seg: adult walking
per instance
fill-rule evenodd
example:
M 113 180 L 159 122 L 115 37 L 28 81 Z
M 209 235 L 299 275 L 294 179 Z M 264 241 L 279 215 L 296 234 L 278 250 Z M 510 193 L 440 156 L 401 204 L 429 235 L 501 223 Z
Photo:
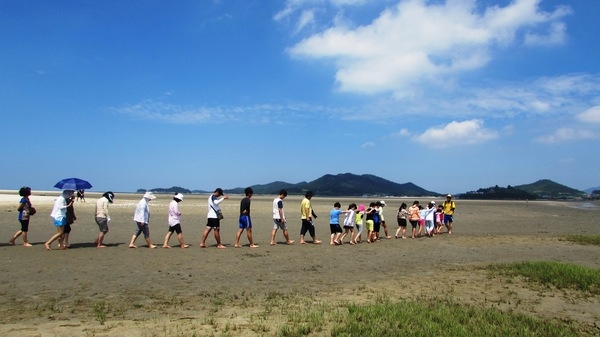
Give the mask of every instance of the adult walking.
M 447 228 L 448 232 L 448 234 L 452 234 L 453 226 L 453 216 L 456 208 L 456 204 L 455 203 L 452 199 L 452 195 L 448 194 L 445 201 L 443 203 L 444 224 Z
M 188 248 L 190 245 L 185 244 L 183 238 L 181 226 L 180 222 L 181 214 L 179 207 L 179 203 L 183 201 L 184 196 L 180 193 L 176 193 L 169 205 L 168 212 L 168 225 L 169 227 L 164 240 L 162 248 L 171 248 L 168 243 L 174 231 L 177 233 L 177 238 L 181 248 Z
M 206 240 L 211 230 L 214 232 L 214 236 L 217 243 L 217 248 L 221 249 L 228 248 L 221 243 L 220 228 L 220 221 L 223 217 L 219 204 L 230 197 L 224 195 L 222 188 L 217 188 L 208 198 L 208 205 L 207 224 L 200 245 L 201 248 L 206 248 Z
M 60 196 L 56 199 L 50 216 L 53 218 L 54 225 L 57 229 L 57 233 L 50 238 L 45 244 L 45 248 L 48 250 L 51 250 L 51 244 L 58 239 L 59 249 L 67 249 L 63 244 L 64 228 L 66 224 L 66 216 L 67 208 L 73 203 L 74 199 L 71 199 L 70 203 L 66 202 L 74 195 L 74 191 L 70 190 L 64 190 Z
M 273 229 L 271 235 L 271 245 L 276 245 L 275 237 L 278 229 L 281 229 L 287 244 L 289 245 L 294 243 L 294 240 L 290 240 L 288 231 L 287 226 L 287 221 L 285 217 L 284 206 L 283 200 L 287 197 L 287 191 L 283 188 L 278 194 L 278 195 L 273 201 L 273 220 L 274 224 Z
M 302 225 L 301 223 L 300 242 L 302 244 L 306 244 L 305 235 L 308 231 L 313 240 L 313 244 L 319 244 L 322 242 L 316 238 L 315 228 L 313 222 L 313 217 L 315 218 L 310 199 L 311 200 L 314 194 L 313 192 L 309 190 L 305 193 L 305 197 L 301 203 L 301 217 Z
M 19 195 L 21 198 L 18 209 L 18 219 L 21 225 L 21 229 L 17 231 L 9 242 L 10 245 L 16 245 L 15 240 L 21 235 L 23 242 L 23 246 L 28 247 L 32 246 L 29 242 L 27 236 L 30 218 L 36 211 L 34 207 L 33 207 L 29 198 L 31 194 L 31 187 L 22 187 L 19 191 Z
M 114 197 L 114 193 L 109 191 L 103 194 L 101 198 L 98 199 L 96 203 L 95 214 L 95 221 L 97 224 L 99 229 L 99 233 L 95 243 L 97 248 L 105 248 L 107 247 L 103 244 L 103 240 L 109 229 L 108 225 L 110 220 L 108 205 L 113 203 Z
M 149 226 L 150 211 L 149 210 L 149 202 L 152 200 L 157 199 L 152 192 L 146 192 L 142 198 L 138 203 L 134 215 L 134 220 L 136 223 L 137 228 L 129 244 L 129 248 L 139 248 L 134 244 L 138 236 L 142 233 L 144 234 L 145 240 L 149 248 L 156 248 L 156 245 L 152 244 L 150 237 Z
M 250 186 L 245 189 L 245 198 L 242 199 L 240 203 L 240 207 L 239 228 L 236 234 L 235 244 L 234 247 L 239 249 L 241 246 L 239 241 L 243 231 L 246 230 L 247 236 L 249 243 L 249 248 L 257 248 L 259 245 L 254 244 L 253 240 L 252 231 L 252 223 L 251 219 L 250 212 L 251 199 L 253 195 L 253 190 Z

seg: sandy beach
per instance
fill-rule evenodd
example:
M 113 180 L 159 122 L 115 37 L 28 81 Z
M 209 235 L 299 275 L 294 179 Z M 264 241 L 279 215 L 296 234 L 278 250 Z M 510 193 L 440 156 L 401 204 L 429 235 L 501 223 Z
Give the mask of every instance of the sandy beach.
M 206 223 L 206 195 L 186 196 L 181 205 L 184 240 L 192 246 L 186 249 L 175 248 L 176 238 L 171 239 L 172 249 L 147 249 L 142 237 L 137 239 L 138 249 L 127 248 L 135 227 L 131 216 L 141 195 L 116 193 L 115 203 L 110 206 L 111 219 L 110 230 L 105 239 L 106 249 L 97 249 L 93 242 L 99 232 L 94 220 L 95 202 L 101 193 L 86 193 L 87 202 L 75 203 L 77 220 L 73 226 L 70 249 L 46 251 L 43 244 L 55 231 L 49 214 L 58 192 L 35 192 L 31 199 L 38 212 L 30 222 L 29 239 L 34 246 L 10 246 L 7 242 L 19 228 L 16 210 L 20 199 L 16 191 L 1 191 L 0 196 L 0 256 L 2 260 L 0 273 L 1 295 L 0 336 L 275 336 L 286 318 L 264 310 L 277 298 L 277 303 L 307 301 L 316 305 L 353 302 L 366 303 L 382 298 L 417 299 L 423 296 L 446 296 L 463 303 L 520 311 L 538 317 L 573 320 L 600 329 L 600 299 L 596 296 L 574 297 L 567 291 L 533 290 L 517 279 L 508 284 L 492 278 L 481 268 L 492 263 L 519 261 L 561 261 L 600 269 L 600 247 L 573 244 L 562 239 L 567 234 L 600 234 L 600 203 L 585 201 L 457 201 L 454 233 L 419 239 L 389 239 L 373 244 L 329 246 L 328 212 L 337 200 L 345 210 L 350 202 L 367 204 L 374 199 L 313 197 L 312 203 L 317 215 L 317 237 L 324 242 L 320 245 L 298 245 L 300 196 L 290 196 L 284 200 L 293 245 L 286 245 L 279 231 L 276 246 L 269 245 L 273 196 L 253 196 L 252 201 L 253 234 L 259 248 L 250 248 L 244 233 L 241 248 L 233 248 L 241 196 L 233 196 L 223 203 L 222 241 L 228 249 L 216 249 L 212 232 L 207 240 L 208 248 L 200 249 L 199 242 Z M 171 195 L 159 195 L 151 204 L 150 232 L 153 243 L 161 246 L 167 230 L 167 209 Z M 411 203 L 414 199 L 392 199 L 386 199 L 384 214 L 393 237 L 397 228 L 395 213 L 402 202 Z M 325 327 L 321 335 L 329 335 Z

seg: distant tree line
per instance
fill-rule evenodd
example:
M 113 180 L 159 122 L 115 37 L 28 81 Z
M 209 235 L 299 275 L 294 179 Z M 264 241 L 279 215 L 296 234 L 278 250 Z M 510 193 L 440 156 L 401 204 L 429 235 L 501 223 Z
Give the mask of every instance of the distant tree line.
M 188 194 L 192 194 L 192 191 L 188 189 L 176 186 L 174 186 L 170 188 L 154 188 L 149 190 L 143 189 L 139 189 L 138 188 L 137 193 L 144 193 L 148 191 L 159 194 L 173 194 L 177 193 Z
M 514 188 L 510 185 L 505 188 L 497 186 L 485 188 L 481 188 L 476 191 L 470 191 L 460 195 L 460 199 L 485 200 L 511 199 L 512 200 L 534 200 L 538 198 L 538 196 L 532 193 L 518 189 Z

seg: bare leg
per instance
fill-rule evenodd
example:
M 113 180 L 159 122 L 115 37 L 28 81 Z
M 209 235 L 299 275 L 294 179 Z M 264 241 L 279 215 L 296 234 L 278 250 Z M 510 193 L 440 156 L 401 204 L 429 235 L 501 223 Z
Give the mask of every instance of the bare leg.
M 50 238 L 45 244 L 45 246 L 47 250 L 51 250 L 51 245 L 54 241 L 59 240 L 62 238 L 64 231 L 64 227 L 60 226 L 58 226 L 57 229 L 57 233 Z M 59 248 L 60 246 L 60 240 L 59 242 Z
M 69 235 L 70 234 L 66 233 L 63 236 L 63 246 L 64 248 L 68 248 L 70 247 L 69 240 Z
M 294 242 L 294 240 L 290 240 L 289 238 L 289 234 L 287 229 L 285 230 L 283 230 L 284 237 L 285 237 L 287 245 L 288 244 L 293 244 Z
M 165 237 L 164 242 L 162 247 L 165 248 L 170 248 L 172 247 L 168 245 L 168 242 L 171 236 L 172 236 L 172 232 L 170 231 L 168 231 Z
M 236 234 L 236 237 L 234 246 L 235 248 L 239 248 L 241 247 L 239 243 L 240 238 L 243 231 L 244 230 L 240 228 L 240 230 L 239 228 Z
M 18 231 L 14 234 L 12 239 L 8 241 L 10 245 L 15 245 L 15 240 L 20 236 L 23 234 L 27 234 L 26 233 L 20 230 Z
M 23 232 L 22 235 L 23 242 L 23 246 L 29 247 L 33 246 L 29 243 L 28 239 L 27 234 L 27 232 Z
M 204 231 L 202 239 L 200 245 L 201 248 L 206 248 L 206 244 L 205 243 L 208 236 L 212 228 L 210 227 L 206 227 L 205 231 Z
M 276 245 L 275 238 L 277 230 L 275 229 L 273 229 L 271 233 L 271 236 L 270 245 Z M 284 232 L 285 234 L 285 231 Z
M 388 228 L 385 222 L 381 222 L 383 223 L 381 224 L 384 229 L 384 231 L 386 239 L 390 239 L 392 237 L 389 235 Z
M 221 242 L 220 229 L 216 228 L 215 228 L 214 232 L 214 236 L 217 242 L 217 248 L 223 249 L 228 247 L 221 244 Z
M 186 244 L 185 244 L 183 239 L 183 235 L 182 233 L 178 233 L 177 236 L 181 248 L 187 248 L 190 246 Z
M 137 247 L 134 243 L 137 238 L 137 236 L 135 235 L 133 235 L 130 242 L 129 247 L 130 248 L 137 248 Z
M 145 239 L 147 243 L 149 249 L 150 248 L 156 248 L 156 245 L 153 245 L 150 238 L 149 237 Z
M 103 241 L 105 234 L 104 232 L 100 232 L 97 239 L 96 244 L 97 244 L 97 248 L 104 248 L 107 246 L 103 245 Z
M 252 230 L 253 229 L 249 228 L 245 231 L 247 232 L 247 237 L 249 241 L 250 247 L 251 248 L 255 248 L 259 247 L 258 245 L 254 244 L 253 239 Z

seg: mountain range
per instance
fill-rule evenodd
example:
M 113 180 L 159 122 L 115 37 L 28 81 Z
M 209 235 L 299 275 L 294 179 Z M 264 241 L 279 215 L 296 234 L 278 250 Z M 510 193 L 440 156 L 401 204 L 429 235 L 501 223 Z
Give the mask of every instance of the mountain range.
M 266 184 L 250 185 L 255 194 L 266 194 L 275 195 L 282 189 L 286 189 L 289 195 L 303 195 L 309 190 L 320 196 L 411 196 L 415 197 L 426 196 L 440 196 L 444 194 L 424 189 L 410 182 L 401 184 L 387 180 L 377 176 L 368 174 L 358 175 L 350 173 L 335 174 L 328 174 L 309 182 L 290 183 L 282 181 L 276 181 Z M 467 192 L 457 196 L 474 199 L 534 199 L 538 198 L 569 199 L 581 197 L 587 193 L 557 183 L 547 179 L 543 179 L 533 183 L 517 186 L 481 188 L 477 191 Z M 150 190 L 156 193 L 191 193 L 201 194 L 213 192 L 198 190 L 191 191 L 180 187 L 156 188 Z M 244 186 L 231 189 L 223 189 L 226 194 L 244 194 Z
M 302 195 L 309 190 L 320 196 L 360 196 L 364 195 L 377 196 L 439 196 L 439 193 L 426 190 L 410 182 L 402 184 L 396 183 L 370 174 L 357 175 L 348 173 L 334 175 L 328 174 L 310 182 L 290 183 L 278 181 L 267 184 L 249 186 L 253 189 L 255 194 L 276 194 L 282 189 L 286 189 L 289 195 Z M 245 189 L 240 187 L 224 191 L 227 193 L 234 194 L 243 194 Z

